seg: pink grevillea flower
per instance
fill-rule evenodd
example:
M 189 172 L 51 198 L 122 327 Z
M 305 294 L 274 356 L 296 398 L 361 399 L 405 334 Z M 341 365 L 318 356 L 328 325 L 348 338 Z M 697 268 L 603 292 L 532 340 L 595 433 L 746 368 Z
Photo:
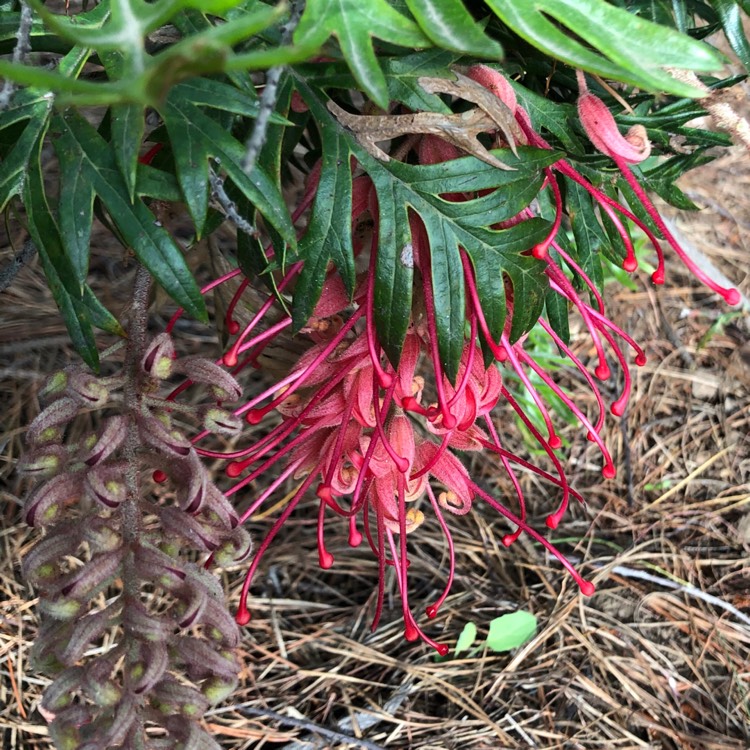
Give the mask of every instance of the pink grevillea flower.
M 449 516 L 467 514 L 476 502 L 486 503 L 507 519 L 510 529 L 501 542 L 510 547 L 522 533 L 528 535 L 558 559 L 586 596 L 595 591 L 555 546 L 529 523 L 519 472 L 531 472 L 555 488 L 561 498 L 546 516 L 547 528 L 557 528 L 571 500 L 584 501 L 570 486 L 557 452 L 562 446 L 549 406 L 533 383 L 539 377 L 602 452 L 602 476 L 614 477 L 615 466 L 602 436 L 608 406 L 598 383 L 610 379 L 614 362 L 624 373 L 624 388 L 609 408 L 616 417 L 623 414 L 630 389 L 628 348 L 637 366 L 645 364 L 645 352 L 606 316 L 604 300 L 590 278 L 558 241 L 564 210 L 559 175 L 578 183 L 611 220 L 627 251 L 622 266 L 631 271 L 638 266 L 623 220 L 633 221 L 647 232 L 660 258 L 655 281 L 663 281 L 663 258 L 658 238 L 627 208 L 588 181 L 564 158 L 545 169 L 545 184 L 556 214 L 545 240 L 528 251 L 543 270 L 549 290 L 580 316 L 596 353 L 591 363 L 581 360 L 542 317 L 538 325 L 577 370 L 595 397 L 597 409 L 591 415 L 537 363 L 524 338 L 511 340 L 514 306 L 525 303 L 506 281 L 507 320 L 499 338 L 493 338 L 468 253 L 460 249 L 466 304 L 467 334 L 455 381 L 446 376 L 438 347 L 439 300 L 435 299 L 431 260 L 435 249 L 418 214 L 409 212 L 415 283 L 415 304 L 397 368 L 385 358 L 375 326 L 375 279 L 379 248 L 378 196 L 368 176 L 354 173 L 351 217 L 358 277 L 351 300 L 336 269 L 330 268 L 313 315 L 297 338 L 308 347 L 288 372 L 209 424 L 236 430 L 238 420 L 261 427 L 252 443 L 227 451 L 207 448 L 208 428 L 194 437 L 197 454 L 227 461 L 226 474 L 234 483 L 225 494 L 240 499 L 257 479 L 265 482 L 244 509 L 242 522 L 278 503 L 277 495 L 297 483 L 255 553 L 244 583 L 237 619 L 242 625 L 250 620 L 247 598 L 254 575 L 267 549 L 301 502 L 317 503 L 318 564 L 327 570 L 336 562 L 325 541 L 337 519 L 348 526 L 348 544 L 355 547 L 366 541 L 378 561 L 379 576 L 373 628 L 382 616 L 387 568 L 393 568 L 400 594 L 406 639 L 422 639 L 443 654 L 448 650 L 422 630 L 409 602 L 410 548 L 436 521 L 445 539 L 449 563 L 443 591 L 424 611 L 434 619 L 450 590 L 456 569 Z M 248 368 L 260 368 L 268 345 L 291 328 L 291 319 L 272 293 L 260 304 L 249 322 L 240 325 L 235 312 L 249 283 L 236 270 L 205 286 L 204 293 L 235 279 L 240 281 L 227 311 L 226 329 L 233 338 L 219 362 L 236 376 Z M 580 119 L 594 146 L 616 162 L 647 211 L 656 213 L 629 167 L 648 157 L 650 145 L 638 126 L 623 137 L 607 107 L 587 90 L 581 75 Z M 494 455 L 510 481 L 514 495 L 503 504 L 476 485 L 454 451 L 481 451 Z M 467 74 L 501 99 L 514 115 L 527 145 L 550 149 L 516 99 L 512 85 L 497 70 L 474 65 Z M 523 423 L 540 446 L 551 468 L 549 472 L 506 449 L 492 417 L 499 404 Z M 456 147 L 430 135 L 408 141 L 414 159 L 422 164 L 435 164 L 461 156 Z M 312 204 L 320 177 L 320 165 L 315 165 L 293 218 L 298 221 Z M 531 397 L 538 415 L 527 413 L 507 383 L 518 381 Z M 144 366 L 169 369 L 170 349 L 164 341 Z M 293 288 L 303 265 L 296 263 L 276 280 L 281 293 Z M 504 228 L 535 217 L 531 206 L 496 228 Z M 453 203 L 477 198 L 473 193 L 450 193 L 440 197 Z M 681 249 L 653 217 L 665 239 L 681 256 Z M 184 372 L 192 380 L 205 380 L 204 372 Z M 191 383 L 187 381 L 174 390 L 174 398 Z M 485 353 L 496 360 L 486 367 Z

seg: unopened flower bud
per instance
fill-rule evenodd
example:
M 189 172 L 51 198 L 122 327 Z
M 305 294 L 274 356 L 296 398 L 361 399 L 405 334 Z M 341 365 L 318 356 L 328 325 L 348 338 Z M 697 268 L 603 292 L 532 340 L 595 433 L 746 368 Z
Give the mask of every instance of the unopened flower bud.
M 107 401 L 109 397 L 109 389 L 102 383 L 100 379 L 88 373 L 77 370 L 73 370 L 69 375 L 67 384 L 66 393 L 82 405 L 94 408 L 103 406 Z
M 45 690 L 41 705 L 46 711 L 57 712 L 71 705 L 75 696 L 76 692 L 80 687 L 84 676 L 83 669 L 78 666 L 74 666 L 67 669 L 54 680 L 50 686 Z
M 172 634 L 174 627 L 173 623 L 161 616 L 152 614 L 140 602 L 131 602 L 123 611 L 123 628 L 127 635 L 139 640 L 153 643 L 158 642 L 165 642 Z
M 189 377 L 192 381 L 209 385 L 217 399 L 223 401 L 233 401 L 239 398 L 242 392 L 239 384 L 233 376 L 217 364 L 205 358 L 189 357 L 180 359 L 176 367 L 181 373 Z
M 92 645 L 101 638 L 104 633 L 111 629 L 115 621 L 115 613 L 111 606 L 106 609 L 86 615 L 76 622 L 67 639 L 66 645 L 59 653 L 60 660 L 67 665 L 75 664 Z
M 59 570 L 59 562 L 67 555 L 75 554 L 79 546 L 80 536 L 77 525 L 69 521 L 53 526 L 47 535 L 42 539 L 23 557 L 22 570 L 24 577 L 36 586 L 42 586 L 54 579 Z
M 154 689 L 152 696 L 152 704 L 161 712 L 169 714 L 179 713 L 187 717 L 199 718 L 205 712 L 209 705 L 205 696 L 196 689 L 181 683 L 171 677 L 167 676 L 160 681 Z
M 162 333 L 155 337 L 148 346 L 141 362 L 141 366 L 146 373 L 152 377 L 160 379 L 165 379 L 169 377 L 172 371 L 175 354 L 174 346 L 170 336 L 166 333 Z
M 62 468 L 68 459 L 68 454 L 64 447 L 59 445 L 50 444 L 30 451 L 21 457 L 17 465 L 18 472 L 31 476 L 41 478 L 50 477 L 58 473 Z
M 613 115 L 603 101 L 588 90 L 583 73 L 579 71 L 578 76 L 580 94 L 577 104 L 579 118 L 589 139 L 598 151 L 615 159 L 619 159 L 632 164 L 642 162 L 650 155 L 651 147 L 644 126 L 634 125 L 625 136 L 621 134 Z
M 66 621 L 71 620 L 76 617 L 80 611 L 82 606 L 81 602 L 71 599 L 62 597 L 53 600 L 51 599 L 41 598 L 39 603 L 40 609 L 43 613 L 54 619 Z
M 140 435 L 147 444 L 159 451 L 170 456 L 181 458 L 187 457 L 192 449 L 192 445 L 187 438 L 175 431 L 170 431 L 158 417 L 142 417 L 138 423 Z
M 68 382 L 68 373 L 63 370 L 54 373 L 50 376 L 42 387 L 39 392 L 39 397 L 43 400 L 63 394 Z
M 184 586 L 181 595 L 181 599 L 176 606 L 176 612 L 179 628 L 188 628 L 202 619 L 202 613 L 204 612 L 208 602 L 208 598 L 204 588 L 192 581 L 191 584 Z
M 253 545 L 250 535 L 242 526 L 238 526 L 232 533 L 231 537 L 218 548 L 214 553 L 214 560 L 217 565 L 225 567 L 237 562 L 243 561 L 252 553 Z
M 231 651 L 216 652 L 215 646 L 204 640 L 192 637 L 182 637 L 177 641 L 176 648 L 185 664 L 189 676 L 193 679 L 202 679 L 207 677 L 218 676 L 225 678 L 234 678 L 239 670 L 239 665 L 235 656 Z
M 75 570 L 66 576 L 61 582 L 60 592 L 63 596 L 81 600 L 88 598 L 92 592 L 113 578 L 118 573 L 124 553 L 123 547 L 116 550 L 96 555 L 82 567 Z
M 62 427 L 70 422 L 78 414 L 79 404 L 71 397 L 62 397 L 52 403 L 41 412 L 32 422 L 27 432 L 26 439 L 30 445 L 37 446 L 59 441 L 62 434 Z
M 111 521 L 101 517 L 93 515 L 87 518 L 83 525 L 83 539 L 88 543 L 89 547 L 93 553 L 112 551 L 118 547 L 120 543 L 120 535 L 118 531 L 110 525 Z
M 139 694 L 151 691 L 156 683 L 160 680 L 165 673 L 169 663 L 167 648 L 163 643 L 138 643 L 137 661 L 130 667 L 129 678 L 130 686 L 134 693 Z
M 158 513 L 164 528 L 168 533 L 172 533 L 180 536 L 202 551 L 212 552 L 218 548 L 221 542 L 220 530 L 205 523 L 196 517 L 189 515 L 174 507 L 158 508 Z
M 226 410 L 216 407 L 211 407 L 207 411 L 203 419 L 203 425 L 206 430 L 212 433 L 225 435 L 233 437 L 239 435 L 242 431 L 244 424 L 242 418 Z
M 85 450 L 81 458 L 87 465 L 92 466 L 98 465 L 118 449 L 123 443 L 127 434 L 129 419 L 123 415 L 115 415 L 106 419 L 100 434 L 93 446 Z
M 214 705 L 223 701 L 234 692 L 237 686 L 237 678 L 231 678 L 214 676 L 205 681 L 202 685 L 201 690 L 211 705 Z
M 208 606 L 204 612 L 202 618 L 205 633 L 207 637 L 225 647 L 232 648 L 237 646 L 240 638 L 239 629 L 233 616 L 228 612 L 226 608 L 220 601 L 214 606 Z
M 55 519 L 61 507 L 69 502 L 79 499 L 82 481 L 80 475 L 61 474 L 51 479 L 35 489 L 28 497 L 24 506 L 24 520 L 30 526 L 45 526 Z
M 124 474 L 126 466 L 126 462 L 117 462 L 113 464 L 103 464 L 86 473 L 84 481 L 84 490 L 87 497 L 96 502 L 101 504 L 110 509 L 118 507 L 125 499 L 127 495 L 127 488 L 124 481 Z

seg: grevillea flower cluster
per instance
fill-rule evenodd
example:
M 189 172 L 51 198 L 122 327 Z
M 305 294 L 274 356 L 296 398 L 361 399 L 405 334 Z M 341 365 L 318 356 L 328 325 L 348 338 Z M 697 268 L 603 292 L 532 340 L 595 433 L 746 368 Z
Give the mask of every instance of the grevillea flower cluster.
M 595 284 L 566 249 L 562 181 L 582 188 L 615 229 L 626 252 L 621 267 L 634 273 L 639 264 L 625 223 L 632 222 L 649 237 L 659 260 L 651 281 L 660 285 L 666 276 L 663 244 L 667 244 L 700 280 L 731 304 L 739 302 L 737 290 L 719 287 L 694 265 L 662 220 L 629 166 L 647 159 L 651 149 L 645 130 L 638 125 L 622 136 L 609 109 L 589 89 L 580 73 L 578 111 L 581 125 L 596 150 L 613 160 L 639 205 L 624 205 L 562 157 L 545 167 L 543 189 L 555 211 L 548 234 L 525 252 L 542 264 L 550 292 L 580 317 L 596 354 L 593 363 L 582 362 L 548 320 L 540 316 L 537 324 L 577 370 L 597 400 L 598 412 L 590 416 L 535 358 L 524 336 L 511 338 L 514 305 L 525 302 L 498 269 L 496 283 L 504 284 L 507 314 L 502 332 L 495 336 L 480 295 L 476 267 L 461 248 L 463 282 L 467 291 L 463 350 L 456 376 L 450 378 L 440 352 L 438 318 L 446 313 L 435 293 L 431 255 L 441 252 L 415 211 L 409 214 L 411 241 L 403 249 L 400 261 L 415 271 L 412 313 L 399 358 L 387 358 L 376 331 L 375 289 L 381 226 L 377 191 L 369 174 L 353 161 L 352 237 L 359 272 L 353 295 L 348 295 L 338 269 L 329 264 L 320 300 L 298 337 L 308 347 L 290 371 L 234 410 L 233 415 L 252 425 L 253 440 L 227 452 L 205 447 L 210 428 L 193 439 L 197 456 L 227 460 L 226 475 L 234 481 L 225 496 L 242 503 L 241 523 L 277 501 L 293 482 L 297 486 L 256 551 L 246 576 L 236 620 L 241 624 L 249 622 L 248 594 L 264 554 L 300 502 L 318 503 L 318 559 L 322 569 L 335 564 L 326 540 L 343 521 L 350 546 L 368 545 L 379 564 L 378 593 L 373 628 L 382 616 L 387 568 L 393 568 L 400 595 L 406 640 L 422 639 L 444 654 L 448 649 L 427 634 L 409 597 L 410 545 L 420 534 L 427 513 L 436 517 L 449 553 L 444 590 L 423 611 L 435 619 L 452 586 L 455 560 L 449 516 L 467 514 L 476 501 L 488 505 L 508 521 L 508 532 L 501 541 L 509 548 L 522 533 L 539 543 L 565 567 L 585 596 L 595 589 L 529 520 L 518 471 L 531 471 L 557 490 L 559 502 L 549 509 L 545 524 L 552 530 L 560 524 L 570 500 L 584 500 L 571 486 L 556 452 L 562 445 L 550 409 L 533 383 L 538 377 L 574 417 L 600 452 L 602 476 L 614 478 L 616 465 L 601 435 L 608 407 L 599 383 L 613 380 L 612 361 L 622 375 L 623 388 L 608 408 L 616 416 L 623 415 L 631 388 L 630 362 L 642 367 L 647 360 L 643 349 L 606 315 L 604 301 Z M 221 361 L 236 377 L 246 368 L 262 368 L 263 354 L 277 337 L 292 330 L 292 318 L 280 303 L 297 281 L 303 264 L 295 263 L 277 278 L 276 288 L 241 326 L 235 313 L 249 284 L 238 268 L 207 285 L 202 292 L 242 279 L 227 311 L 226 329 L 233 337 Z M 494 95 L 508 118 L 507 126 L 489 131 L 496 147 L 528 146 L 551 151 L 551 146 L 535 129 L 507 79 L 496 70 L 480 65 L 465 71 L 468 78 Z M 515 414 L 532 434 L 553 467 L 548 472 L 505 448 L 493 420 L 494 413 Z M 492 453 L 508 476 L 516 496 L 502 501 L 488 494 L 469 474 L 458 455 L 478 451 Z M 400 147 L 399 157 L 425 165 L 447 163 L 463 154 L 440 134 L 411 135 Z M 507 374 L 523 384 L 545 426 L 542 431 L 504 382 Z M 320 164 L 311 170 L 294 219 L 305 214 L 319 189 Z M 537 217 L 537 204 L 530 203 L 516 215 L 498 222 L 494 229 L 516 226 Z M 442 200 L 456 205 L 503 189 L 491 187 L 481 192 L 444 194 Z M 261 479 L 267 484 L 248 500 L 248 488 Z M 307 105 L 299 98 L 295 108 L 303 111 Z
M 211 361 L 189 358 L 175 359 L 170 337 L 163 333 L 139 350 L 136 336 L 131 336 L 124 371 L 110 377 L 97 377 L 75 366 L 54 374 L 40 394 L 50 402 L 30 426 L 26 437 L 30 448 L 18 468 L 40 482 L 26 500 L 23 511 L 27 523 L 46 532 L 24 559 L 24 574 L 39 592 L 41 612 L 46 616 L 32 648 L 35 667 L 53 677 L 42 702 L 53 742 L 61 750 L 103 750 L 107 748 L 219 748 L 198 723 L 206 709 L 235 690 L 239 665 L 234 651 L 239 639 L 238 627 L 225 606 L 221 585 L 195 559 L 197 553 L 211 553 L 221 565 L 246 558 L 251 551 L 250 540 L 229 503 L 213 482 L 175 417 L 186 418 L 186 412 L 159 396 L 160 381 L 173 373 L 210 386 L 213 398 L 229 400 L 239 397 L 237 381 Z M 72 442 L 71 426 L 81 415 L 94 410 L 102 414 L 100 429 Z M 213 406 L 194 412 L 211 429 L 233 429 L 233 417 Z M 167 467 L 170 491 L 154 494 L 151 472 Z

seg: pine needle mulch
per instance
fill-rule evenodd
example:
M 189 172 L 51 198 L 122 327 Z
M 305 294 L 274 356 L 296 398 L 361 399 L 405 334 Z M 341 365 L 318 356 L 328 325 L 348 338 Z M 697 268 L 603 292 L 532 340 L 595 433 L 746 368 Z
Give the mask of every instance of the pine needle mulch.
M 349 550 L 344 523 L 326 537 L 337 564 L 326 572 L 317 569 L 314 508 L 304 509 L 289 521 L 266 557 L 253 589 L 252 614 L 241 648 L 243 670 L 240 688 L 229 702 L 211 711 L 206 721 L 223 747 L 228 749 L 416 748 L 423 750 L 520 748 L 700 750 L 743 750 L 750 746 L 750 335 L 747 315 L 726 310 L 671 262 L 667 287 L 655 292 L 642 274 L 633 293 L 613 288 L 608 309 L 649 352 L 649 365 L 634 372 L 633 395 L 624 421 L 609 420 L 606 437 L 619 465 L 615 481 L 601 481 L 599 458 L 580 432 L 568 431 L 568 470 L 589 504 L 572 510 L 552 537 L 598 588 L 587 600 L 540 547 L 522 538 L 508 550 L 499 541 L 509 528 L 489 510 L 478 506 L 467 517 L 452 519 L 458 570 L 452 593 L 437 619 L 425 626 L 430 635 L 453 646 L 466 621 L 476 622 L 482 639 L 492 618 L 520 609 L 533 613 L 540 623 L 535 637 L 517 650 L 499 655 L 485 649 L 440 662 L 426 646 L 404 642 L 394 580 L 389 580 L 384 619 L 375 634 L 369 631 L 378 568 L 367 549 Z M 25 427 L 40 408 L 35 394 L 45 374 L 68 363 L 73 355 L 34 261 L 0 299 L 0 500 L 0 737 L 7 750 L 47 750 L 49 743 L 38 703 L 45 680 L 29 670 L 28 659 L 36 628 L 35 599 L 20 577 L 20 560 L 35 538 L 19 521 L 20 484 L 13 473 Z M 679 229 L 748 294 L 747 261 L 750 240 L 750 159 L 737 149 L 716 165 L 693 175 L 682 185 L 705 212 L 674 217 Z M 447 561 L 438 525 L 427 523 L 412 537 L 411 600 L 415 609 L 433 601 L 444 586 Z M 115 311 L 127 302 L 130 270 L 120 250 L 100 251 L 93 278 Z M 472 475 L 497 497 L 511 497 L 506 476 L 490 461 L 474 460 Z M 522 475 L 533 519 L 539 528 L 556 503 L 547 488 Z M 523 455 L 529 449 L 502 413 L 497 417 L 506 441 Z M 236 603 L 243 570 L 222 572 L 230 599 Z M 270 518 L 252 523 L 256 541 L 269 528 Z M 196 346 L 207 340 L 207 332 L 196 329 Z M 571 385 L 568 372 L 560 370 L 561 383 Z

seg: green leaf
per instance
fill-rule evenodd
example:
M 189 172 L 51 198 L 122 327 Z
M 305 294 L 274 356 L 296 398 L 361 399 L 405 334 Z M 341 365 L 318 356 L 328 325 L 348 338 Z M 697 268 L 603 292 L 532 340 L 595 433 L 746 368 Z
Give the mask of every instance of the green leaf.
M 567 197 L 566 203 L 575 240 L 576 258 L 578 263 L 600 292 L 603 285 L 603 276 L 601 262 L 599 254 L 608 243 L 607 238 L 598 221 L 591 198 L 585 189 L 570 179 L 565 178 L 565 182 Z
M 99 360 L 88 307 L 84 300 L 83 289 L 66 255 L 58 228 L 49 207 L 44 190 L 44 177 L 41 164 L 41 155 L 44 132 L 33 147 L 28 175 L 24 185 L 24 201 L 29 232 L 37 248 L 50 290 L 61 313 L 76 351 L 93 370 L 98 370 Z
M 76 276 L 81 286 L 85 281 L 89 269 L 90 239 L 93 216 L 94 189 L 86 173 L 83 154 L 79 149 L 64 148 L 65 141 L 59 139 L 54 141 L 55 150 L 58 156 L 60 171 L 60 185 L 58 207 L 58 218 L 62 242 L 68 257 L 75 270 Z
M 712 0 L 712 4 L 719 16 L 723 30 L 733 50 L 747 71 L 750 71 L 750 48 L 743 24 L 743 13 L 737 2 L 730 0 Z M 750 12 L 750 8 L 746 8 L 745 13 Z
M 527 642 L 535 634 L 537 626 L 537 618 L 529 612 L 518 611 L 497 617 L 491 621 L 486 645 L 495 652 L 504 652 L 517 648 Z
M 383 172 L 373 176 L 378 202 L 377 253 L 374 287 L 374 308 L 375 324 L 379 340 L 391 363 L 397 366 L 411 317 L 412 302 L 414 254 L 407 205 L 408 195 Z
M 545 295 L 545 308 L 548 320 L 552 328 L 565 344 L 570 344 L 569 314 L 568 303 L 564 297 L 550 288 Z
M 0 211 L 4 210 L 9 200 L 21 191 L 28 168 L 28 164 L 35 146 L 46 130 L 49 111 L 49 102 L 42 101 L 34 104 L 29 110 L 24 111 L 31 116 L 28 123 L 10 151 L 0 163 Z
M 117 163 L 124 178 L 130 200 L 134 200 L 138 158 L 143 136 L 145 124 L 145 111 L 143 106 L 138 104 L 122 104 L 111 107 L 111 117 L 112 143 Z
M 671 67 L 700 71 L 720 70 L 723 61 L 720 54 L 707 45 L 669 28 L 655 24 L 603 0 L 486 0 L 499 19 L 529 43 L 549 55 L 574 67 L 654 91 L 663 91 L 681 96 L 700 97 L 701 91 L 674 79 L 664 68 Z
M 306 260 L 301 272 L 299 284 L 314 291 L 319 283 L 322 290 L 322 280 L 321 276 L 329 259 L 333 260 L 349 294 L 353 294 L 355 281 L 354 258 L 351 233 L 352 179 L 350 164 L 350 151 L 345 139 L 339 136 L 336 127 L 328 117 L 316 120 L 323 146 L 322 165 L 311 216 L 307 229 L 299 244 L 298 255 Z M 297 331 L 306 324 L 319 297 L 313 293 L 309 296 L 295 295 L 295 303 L 293 307 L 293 325 Z M 314 275 L 315 284 L 310 285 L 314 279 L 307 280 L 307 275 Z
M 450 113 L 450 109 L 438 95 L 426 92 L 418 82 L 420 77 L 443 77 L 452 64 L 459 58 L 446 50 L 429 49 L 405 56 L 389 58 L 382 61 L 382 66 L 385 73 L 390 99 L 401 102 L 413 110 Z
M 191 214 L 198 225 L 208 200 L 208 159 L 212 158 L 219 162 L 231 180 L 292 248 L 296 247 L 296 236 L 284 199 L 277 187 L 261 166 L 257 165 L 249 176 L 245 174 L 240 165 L 244 156 L 244 146 L 229 133 L 217 122 L 184 98 L 177 87 L 171 92 L 161 110 L 172 144 L 184 144 L 185 154 L 175 154 L 178 178 Z M 187 138 L 187 142 L 179 140 Z
M 81 159 L 83 178 L 89 182 L 106 207 L 112 220 L 125 240 L 139 259 L 173 299 L 190 314 L 201 320 L 207 320 L 207 315 L 203 298 L 179 248 L 169 234 L 159 224 L 152 213 L 139 199 L 131 203 L 125 182 L 117 166 L 114 155 L 102 137 L 79 115 L 69 111 L 61 118 L 57 118 L 56 123 L 61 132 L 58 148 L 68 151 L 71 158 Z
M 384 109 L 388 103 L 388 91 L 385 77 L 381 69 L 373 47 L 373 37 L 408 48 L 431 47 L 429 40 L 414 22 L 397 11 L 385 0 L 308 0 L 293 39 L 298 44 L 323 45 L 331 35 L 336 35 L 345 59 L 356 79 L 370 98 Z
M 407 6 L 425 34 L 436 46 L 459 53 L 477 56 L 481 58 L 489 58 L 502 59 L 503 49 L 497 42 L 486 35 L 482 27 L 470 14 L 460 0 L 406 0 Z
M 454 656 L 458 656 L 462 652 L 468 650 L 473 644 L 476 638 L 477 628 L 474 622 L 467 622 L 458 638 L 454 651 Z

